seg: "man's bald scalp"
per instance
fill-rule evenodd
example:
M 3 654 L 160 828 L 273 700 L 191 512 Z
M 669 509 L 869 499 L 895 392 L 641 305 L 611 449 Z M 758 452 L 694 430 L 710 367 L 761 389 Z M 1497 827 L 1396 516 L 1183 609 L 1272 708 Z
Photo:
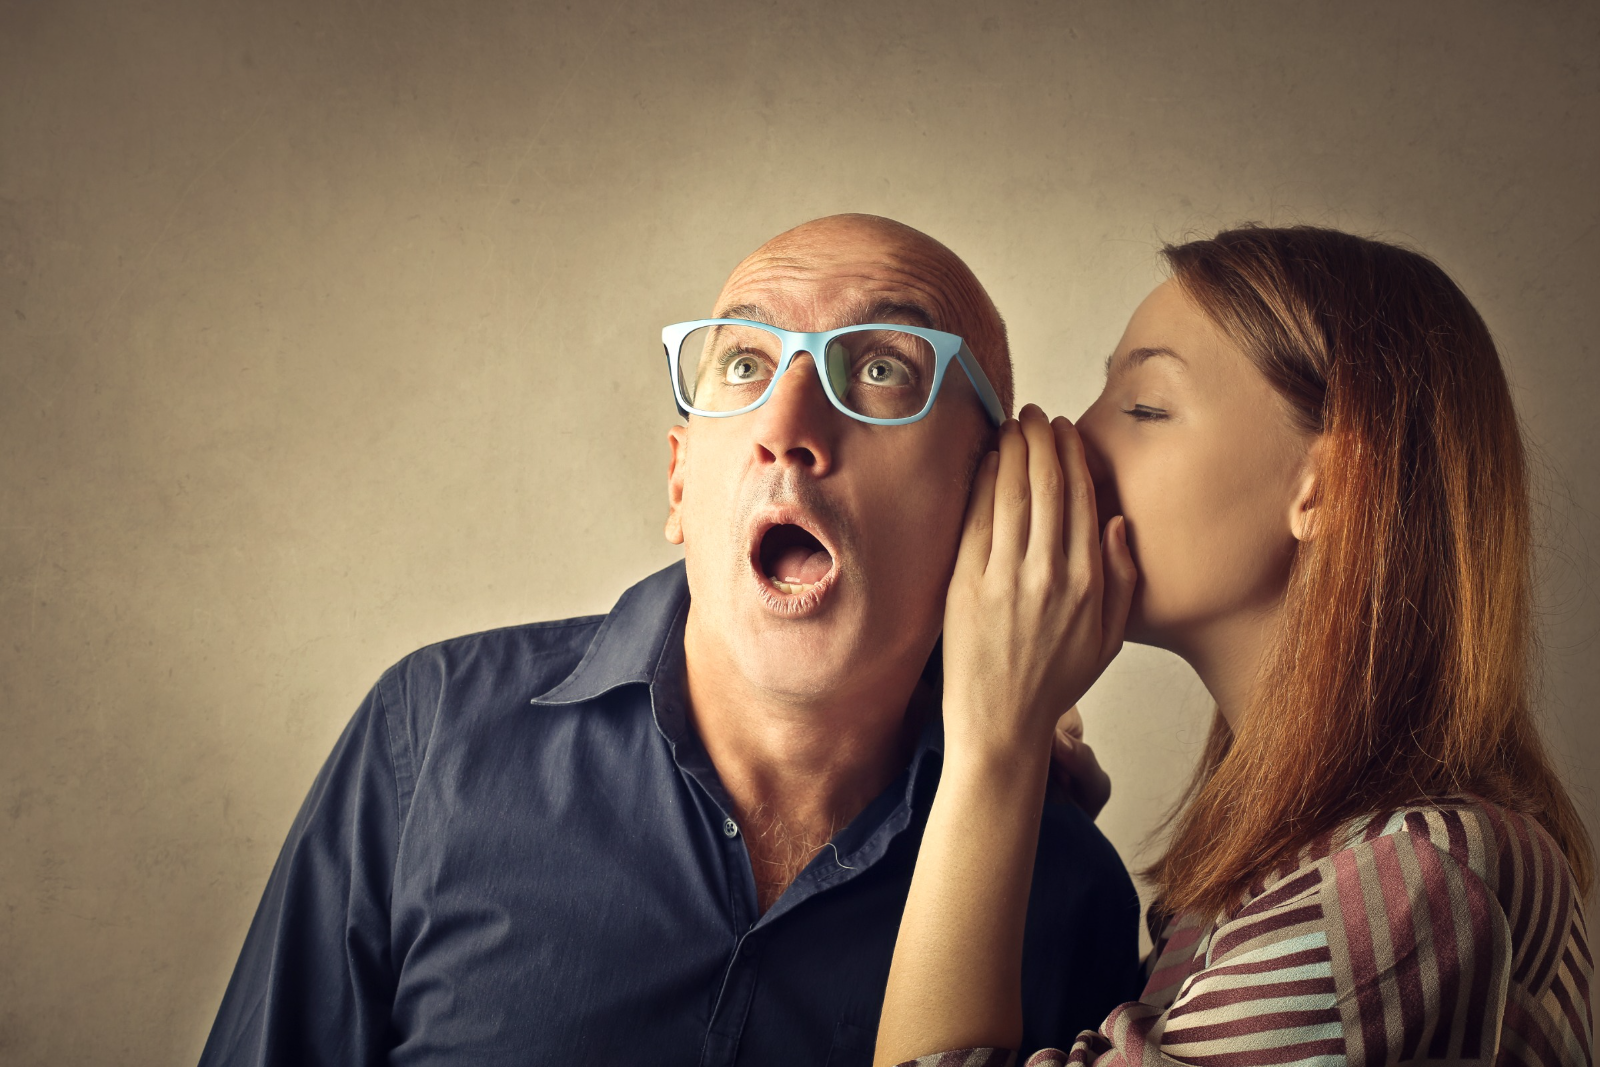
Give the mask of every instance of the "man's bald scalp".
M 867 235 L 878 243 L 886 257 L 898 259 L 941 295 L 937 327 L 963 336 L 986 373 L 1007 415 L 1012 414 L 1014 398 L 1013 373 L 1005 324 L 994 303 L 967 264 L 948 247 L 920 230 L 886 217 L 860 213 L 842 213 L 809 220 L 770 239 L 736 267 L 729 279 L 730 284 L 757 264 L 800 269 L 819 265 L 842 238 L 857 239 Z

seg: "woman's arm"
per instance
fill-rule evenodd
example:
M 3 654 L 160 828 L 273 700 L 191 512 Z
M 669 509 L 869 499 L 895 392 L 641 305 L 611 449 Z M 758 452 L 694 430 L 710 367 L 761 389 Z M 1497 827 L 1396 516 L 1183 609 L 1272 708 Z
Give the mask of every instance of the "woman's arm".
M 1118 650 L 1136 576 L 1118 518 L 1108 525 L 1105 547 L 1100 544 L 1093 492 L 1077 432 L 1065 418 L 1050 422 L 1032 405 L 1001 428 L 999 450 L 986 459 L 976 480 L 945 614 L 945 761 L 900 928 L 877 1039 L 876 1063 L 885 1066 L 943 1050 L 980 1047 L 1015 1048 L 1021 1039 L 1021 960 L 1025 914 L 1055 723 L 1062 710 L 1076 702 Z

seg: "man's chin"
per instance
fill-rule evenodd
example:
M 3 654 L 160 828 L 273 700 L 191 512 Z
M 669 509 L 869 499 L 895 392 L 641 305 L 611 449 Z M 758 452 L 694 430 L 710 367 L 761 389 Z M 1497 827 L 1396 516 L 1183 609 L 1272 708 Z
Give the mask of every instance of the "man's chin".
M 780 628 L 764 627 L 751 634 L 748 642 L 731 641 L 732 654 L 740 674 L 753 686 L 781 700 L 811 702 L 842 694 L 861 682 L 861 665 L 855 659 L 863 644 L 859 640 L 819 641 L 820 634 L 784 634 Z

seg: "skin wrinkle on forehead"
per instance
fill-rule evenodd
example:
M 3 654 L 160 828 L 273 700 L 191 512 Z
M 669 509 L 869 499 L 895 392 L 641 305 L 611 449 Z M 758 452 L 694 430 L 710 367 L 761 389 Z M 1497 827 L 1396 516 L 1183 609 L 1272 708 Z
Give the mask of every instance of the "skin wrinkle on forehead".
M 935 328 L 964 337 L 1010 413 L 1012 380 L 1004 323 L 989 296 L 968 267 L 952 251 L 920 231 L 876 216 L 834 216 L 806 223 L 772 239 L 734 268 L 717 299 L 717 306 L 765 304 L 759 294 L 766 292 L 816 309 L 830 303 L 845 291 L 880 294 L 882 299 L 925 308 Z M 860 247 L 866 234 L 874 245 L 869 252 Z
M 889 293 L 903 290 L 923 297 L 940 319 L 951 323 L 970 320 L 977 326 L 979 304 L 969 285 L 965 285 L 959 275 L 930 258 L 919 263 L 904 263 L 889 250 L 882 250 L 883 258 L 872 266 L 878 268 L 871 274 L 840 264 L 829 264 L 825 254 L 803 262 L 764 262 L 761 251 L 739 266 L 728 279 L 725 291 L 769 288 L 783 290 L 791 286 L 807 286 L 820 296 L 858 288 Z
M 896 317 L 915 319 L 913 324 L 932 329 L 941 329 L 936 317 L 921 305 L 894 298 L 858 301 L 835 317 L 829 328 L 836 328 L 873 322 L 885 322 Z M 723 308 L 712 317 L 721 318 L 740 318 L 763 323 L 782 329 L 789 329 L 788 323 L 773 320 L 779 318 L 757 304 L 745 303 Z

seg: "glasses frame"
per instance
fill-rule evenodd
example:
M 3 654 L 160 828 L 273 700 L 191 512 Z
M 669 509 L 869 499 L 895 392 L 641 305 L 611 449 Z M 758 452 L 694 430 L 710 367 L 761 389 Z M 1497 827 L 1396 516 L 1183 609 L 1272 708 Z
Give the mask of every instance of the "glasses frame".
M 900 425 L 921 420 L 932 410 L 951 362 L 958 363 L 973 386 L 988 417 L 996 427 L 1004 421 L 1004 411 L 995 390 L 963 338 L 955 334 L 909 325 L 874 323 L 853 325 L 818 333 L 787 331 L 759 321 L 731 318 L 711 318 L 682 322 L 663 327 L 662 334 L 675 401 L 680 414 L 714 418 L 732 417 L 750 412 L 767 402 L 780 379 L 800 352 L 809 354 L 825 394 L 835 408 L 852 419 L 874 425 Z M 853 332 L 888 330 L 914 335 L 930 343 L 936 356 L 933 379 L 925 406 L 914 415 L 898 418 L 875 418 L 851 411 L 835 393 L 818 353 L 826 353 L 828 344 L 837 337 Z M 683 394 L 679 365 L 681 347 L 690 332 L 717 324 L 761 329 L 778 337 L 782 343 L 782 353 L 768 385 L 758 399 L 742 408 L 726 411 L 710 411 L 694 407 Z

